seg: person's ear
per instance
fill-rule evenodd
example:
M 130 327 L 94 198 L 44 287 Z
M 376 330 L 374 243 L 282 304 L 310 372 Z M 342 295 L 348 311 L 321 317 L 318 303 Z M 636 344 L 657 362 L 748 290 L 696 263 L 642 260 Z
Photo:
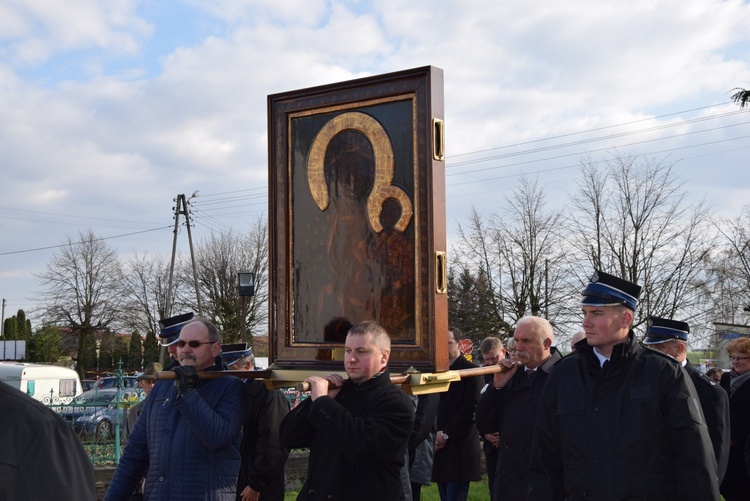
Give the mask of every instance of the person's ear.
M 634 319 L 634 313 L 630 310 L 626 308 L 623 308 L 622 319 L 622 328 L 624 328 L 629 329 Z
M 390 350 L 383 350 L 381 359 L 381 363 L 385 365 L 388 361 L 389 360 Z

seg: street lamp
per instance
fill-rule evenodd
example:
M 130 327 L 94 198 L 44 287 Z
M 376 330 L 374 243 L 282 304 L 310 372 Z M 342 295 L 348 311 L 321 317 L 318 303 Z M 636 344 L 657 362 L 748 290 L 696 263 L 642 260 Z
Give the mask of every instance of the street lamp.
M 238 272 L 238 291 L 239 295 L 242 299 L 241 330 L 241 338 L 243 342 L 246 342 L 246 327 L 247 305 L 247 297 L 254 296 L 254 273 L 248 272 Z

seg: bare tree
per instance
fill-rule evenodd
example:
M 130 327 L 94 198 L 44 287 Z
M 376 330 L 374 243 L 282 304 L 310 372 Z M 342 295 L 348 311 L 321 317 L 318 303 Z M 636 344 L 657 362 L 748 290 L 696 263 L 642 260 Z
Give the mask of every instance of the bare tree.
M 545 191 L 537 184 L 523 177 L 510 197 L 506 197 L 501 213 L 485 218 L 472 211 L 469 229 L 459 228 L 460 243 L 456 250 L 459 266 L 482 274 L 491 285 L 493 293 L 489 300 L 496 313 L 505 325 L 497 325 L 498 331 L 506 330 L 524 315 L 537 315 L 546 316 L 554 323 L 566 303 L 567 288 L 565 278 L 567 274 L 564 256 L 565 252 L 560 232 L 562 224 L 562 214 L 560 210 L 546 210 Z
M 96 333 L 107 330 L 116 324 L 120 314 L 121 296 L 119 285 L 121 278 L 121 270 L 117 254 L 90 230 L 79 233 L 79 241 L 74 241 L 68 236 L 66 244 L 47 264 L 46 272 L 38 276 L 43 289 L 40 295 L 43 304 L 42 313 L 47 323 L 67 328 L 76 333 L 79 347 L 83 338 L 92 339 Z M 82 375 L 86 368 L 79 362 L 77 369 Z
M 128 330 L 135 330 L 146 333 L 150 332 L 159 333 L 158 321 L 163 317 L 163 313 L 166 309 L 167 292 L 169 272 L 169 263 L 161 256 L 150 257 L 145 254 L 140 256 L 136 253 L 126 261 L 123 276 L 122 285 L 123 295 L 125 299 L 124 310 L 125 310 L 124 323 Z
M 267 225 L 264 219 L 258 218 L 247 232 L 240 234 L 230 231 L 211 235 L 199 243 L 196 250 L 198 280 L 203 306 L 204 316 L 212 320 L 223 333 L 226 343 L 239 340 L 242 323 L 241 299 L 238 292 L 238 272 L 253 272 L 255 276 L 255 295 L 247 299 L 247 315 L 245 320 L 248 333 L 266 334 L 268 290 L 268 236 Z M 192 287 L 179 287 L 176 296 L 176 303 L 184 308 L 196 311 L 197 303 Z M 181 258 L 178 279 L 182 284 L 192 284 L 192 266 Z
M 724 247 L 713 259 L 711 273 L 716 306 L 715 313 L 715 320 L 730 323 L 750 322 L 750 206 L 745 206 L 738 217 L 732 220 L 727 220 L 717 223 Z
M 642 285 L 638 325 L 649 315 L 685 320 L 695 325 L 706 321 L 703 289 L 706 266 L 716 239 L 704 204 L 688 205 L 685 192 L 673 174 L 671 163 L 615 154 L 600 166 L 589 157 L 582 159 L 582 178 L 578 185 L 578 191 L 572 198 L 571 224 L 574 231 L 571 240 L 577 251 L 578 262 L 576 268 L 581 287 L 594 269 L 600 269 Z

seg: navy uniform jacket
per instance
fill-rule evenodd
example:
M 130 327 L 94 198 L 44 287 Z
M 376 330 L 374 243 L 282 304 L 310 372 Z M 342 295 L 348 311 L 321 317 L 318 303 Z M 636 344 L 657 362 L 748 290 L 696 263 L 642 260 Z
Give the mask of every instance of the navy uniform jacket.
M 285 488 L 284 479 L 284 466 L 290 452 L 281 445 L 279 434 L 280 423 L 289 412 L 289 405 L 284 395 L 278 390 L 268 390 L 263 382 L 249 378 L 244 384 L 245 417 L 241 447 L 242 462 L 237 482 L 237 500 L 241 499 L 241 493 L 247 485 L 260 494 L 260 501 L 283 501 Z
M 627 341 L 614 347 L 608 370 L 603 371 L 593 350 L 584 340 L 576 345 L 576 351 L 559 362 L 547 379 L 537 419 L 530 470 L 529 500 L 562 500 L 671 499 L 703 501 L 719 499 L 716 464 L 711 443 L 692 381 L 675 359 L 636 343 L 632 330 Z
M 730 435 L 730 411 L 728 394 L 722 387 L 696 369 L 688 362 L 684 367 L 690 376 L 697 393 L 705 419 L 717 464 L 717 475 L 720 484 L 726 472 L 729 457 Z

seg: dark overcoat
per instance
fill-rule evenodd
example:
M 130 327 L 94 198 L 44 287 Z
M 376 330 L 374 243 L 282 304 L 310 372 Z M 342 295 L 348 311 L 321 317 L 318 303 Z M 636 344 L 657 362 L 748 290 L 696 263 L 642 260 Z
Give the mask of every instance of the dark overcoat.
M 245 416 L 241 446 L 242 461 L 237 484 L 237 500 L 241 500 L 241 493 L 248 485 L 254 490 L 260 493 L 260 501 L 283 501 L 285 489 L 284 468 L 289 452 L 281 443 L 279 433 L 280 423 L 289 412 L 289 404 L 284 395 L 278 390 L 269 390 L 261 380 L 248 379 L 243 384 L 244 394 Z
M 36 500 L 93 501 L 97 499 L 92 465 L 80 441 L 72 427 L 46 406 L 7 384 L 0 382 L 0 500 Z
M 715 458 L 694 387 L 685 370 L 672 358 L 636 343 L 632 330 L 626 342 L 615 345 L 607 371 L 602 369 L 593 349 L 584 340 L 576 345 L 576 351 L 559 362 L 547 379 L 538 415 L 530 469 L 530 500 L 570 500 L 672 499 L 702 501 L 719 499 Z
M 408 396 L 397 386 L 391 383 L 389 372 L 385 372 L 361 384 L 356 384 L 347 378 L 335 398 L 325 396 L 306 400 L 290 412 L 281 423 L 281 443 L 288 449 L 309 447 L 308 476 L 298 495 L 297 500 L 368 501 L 399 500 L 401 495 L 400 469 L 405 463 L 407 445 L 414 418 L 414 407 Z
M 502 389 L 492 388 L 491 383 L 480 399 L 477 411 L 477 425 L 480 429 L 499 433 L 498 459 L 493 490 L 493 501 L 504 500 L 523 500 L 527 497 L 529 465 L 533 438 L 538 407 L 546 380 L 550 371 L 562 357 L 556 348 L 552 348 L 550 356 L 535 371 L 526 373 L 523 367 L 519 367 L 511 381 Z
M 750 381 L 746 382 L 740 386 L 732 393 L 730 389 L 731 372 L 727 372 L 722 375 L 721 385 L 729 395 L 730 405 L 730 440 L 729 457 L 726 474 L 721 485 L 721 493 L 729 501 L 750 499 L 750 477 L 745 457 L 745 446 L 750 436 Z
M 690 376 L 699 399 L 708 430 L 717 464 L 717 475 L 719 483 L 722 482 L 728 465 L 730 442 L 730 406 L 727 392 L 713 380 L 697 370 L 693 365 L 688 362 L 684 367 Z
M 448 391 L 440 394 L 437 416 L 437 429 L 446 433 L 449 437 L 443 449 L 434 454 L 432 481 L 439 482 L 464 482 L 477 481 L 481 479 L 480 462 L 480 446 L 479 437 L 475 424 L 475 413 L 483 381 L 481 376 L 463 378 L 451 383 Z M 478 367 L 460 355 L 450 366 L 450 371 Z

